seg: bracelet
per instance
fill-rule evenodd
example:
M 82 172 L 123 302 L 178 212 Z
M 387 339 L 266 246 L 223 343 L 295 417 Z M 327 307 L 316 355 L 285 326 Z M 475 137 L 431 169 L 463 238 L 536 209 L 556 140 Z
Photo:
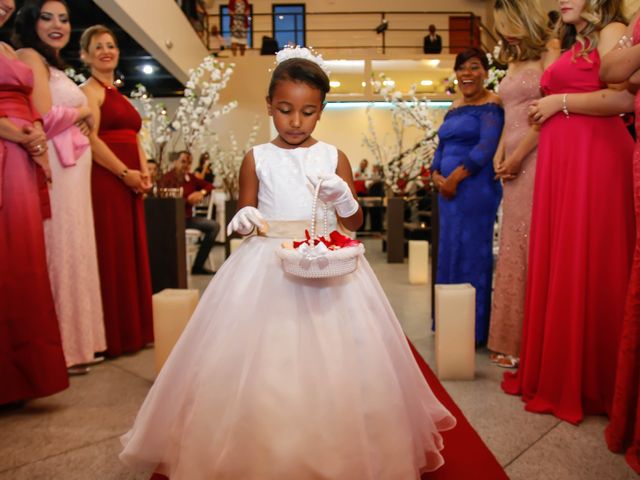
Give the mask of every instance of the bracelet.
M 118 176 L 118 178 L 122 180 L 128 175 L 129 171 L 126 167 Z
M 564 113 L 565 117 L 569 117 L 569 111 L 567 105 L 567 99 L 568 95 L 566 92 L 563 96 L 562 103 L 562 112 Z

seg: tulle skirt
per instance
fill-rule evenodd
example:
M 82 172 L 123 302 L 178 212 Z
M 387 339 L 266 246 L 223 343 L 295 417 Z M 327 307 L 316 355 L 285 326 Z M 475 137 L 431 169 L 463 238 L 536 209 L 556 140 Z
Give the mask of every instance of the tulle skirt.
M 441 431 L 455 427 L 455 419 L 435 398 L 415 362 L 399 324 L 368 262 L 361 260 L 357 271 L 341 278 L 302 280 L 284 273 L 275 252 L 282 240 L 252 236 L 227 260 L 211 282 L 185 330 L 148 395 L 131 430 L 121 438 L 125 447 L 120 458 L 134 468 L 154 469 L 174 480 L 307 480 L 311 479 L 344 480 L 412 480 L 443 465 Z

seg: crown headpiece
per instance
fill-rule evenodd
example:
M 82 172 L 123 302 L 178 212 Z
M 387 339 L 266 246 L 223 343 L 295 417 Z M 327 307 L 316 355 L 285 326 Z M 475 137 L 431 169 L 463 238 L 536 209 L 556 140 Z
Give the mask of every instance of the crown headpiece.
M 288 45 L 276 53 L 276 66 L 287 60 L 295 58 L 301 58 L 317 64 L 325 72 L 327 76 L 330 76 L 330 71 L 322 57 L 322 55 L 317 53 L 310 47 L 301 47 L 297 45 Z

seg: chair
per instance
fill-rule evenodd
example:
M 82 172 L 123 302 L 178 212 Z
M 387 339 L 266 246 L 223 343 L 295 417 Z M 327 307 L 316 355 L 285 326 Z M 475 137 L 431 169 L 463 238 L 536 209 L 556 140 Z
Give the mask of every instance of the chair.
M 199 249 L 199 244 L 204 235 L 200 230 L 189 228 L 187 228 L 185 232 L 186 256 L 186 264 L 189 272 Z M 215 205 L 213 192 L 210 192 L 208 196 L 199 204 L 193 206 L 194 215 L 198 209 L 206 204 L 206 219 L 214 219 L 214 213 Z M 211 269 L 215 271 L 213 258 L 211 258 L 212 252 L 209 253 L 209 262 Z

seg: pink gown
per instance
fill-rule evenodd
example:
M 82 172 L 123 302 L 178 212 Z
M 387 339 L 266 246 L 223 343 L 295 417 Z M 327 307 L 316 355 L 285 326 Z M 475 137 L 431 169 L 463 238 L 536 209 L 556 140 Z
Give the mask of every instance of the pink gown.
M 610 416 L 610 423 L 606 430 L 606 439 L 610 450 L 618 452 L 625 452 L 627 461 L 632 468 L 640 474 L 640 234 L 636 232 L 636 241 L 630 283 L 628 293 L 619 354 L 615 393 L 612 410 Z M 634 199 L 636 222 L 640 221 L 640 143 L 636 143 L 633 160 Z M 637 92 L 635 100 L 636 128 L 638 138 L 640 138 L 640 92 Z M 634 44 L 640 43 L 640 20 L 634 25 Z
M 63 347 L 67 366 L 86 363 L 94 359 L 94 353 L 106 350 L 106 345 L 96 248 L 91 192 L 91 180 L 92 158 L 88 140 L 74 124 L 76 108 L 86 104 L 86 98 L 78 86 L 58 69 L 50 68 L 50 87 L 52 99 L 52 109 L 44 118 L 45 129 L 49 138 L 49 155 L 53 184 L 50 194 L 51 200 L 52 218 L 45 222 L 45 236 L 49 274 L 61 333 Z
M 537 149 L 533 149 L 523 161 L 520 172 L 516 178 L 503 184 L 503 214 L 500 235 L 499 255 L 495 274 L 488 348 L 492 351 L 517 357 L 519 356 L 524 312 L 530 224 L 536 164 Z M 513 152 L 530 129 L 527 111 L 530 102 L 540 97 L 540 73 L 534 68 L 526 68 L 512 75 L 507 75 L 500 85 L 500 96 L 503 101 L 505 113 L 505 125 L 503 134 L 506 158 Z
M 635 231 L 633 210 L 632 171 L 633 142 L 620 116 L 600 117 L 559 112 L 544 123 L 540 132 L 531 227 L 529 265 L 520 367 L 517 374 L 506 373 L 503 385 L 505 392 L 522 395 L 528 411 L 550 413 L 568 422 L 579 423 L 585 414 L 602 414 L 611 412 L 616 367 Z M 597 91 L 605 86 L 599 81 L 600 56 L 595 48 L 586 58 L 579 56 L 573 59 L 574 50 L 567 51 L 544 72 L 540 85 L 547 94 Z
M 21 146 L 0 138 L 0 404 L 55 394 L 69 386 L 54 305 L 47 273 L 43 226 L 43 218 L 49 215 L 48 198 L 43 174 Z M 32 124 L 36 117 L 30 99 L 33 82 L 31 70 L 23 63 L 0 55 L 0 117 L 6 117 L 19 127 Z

